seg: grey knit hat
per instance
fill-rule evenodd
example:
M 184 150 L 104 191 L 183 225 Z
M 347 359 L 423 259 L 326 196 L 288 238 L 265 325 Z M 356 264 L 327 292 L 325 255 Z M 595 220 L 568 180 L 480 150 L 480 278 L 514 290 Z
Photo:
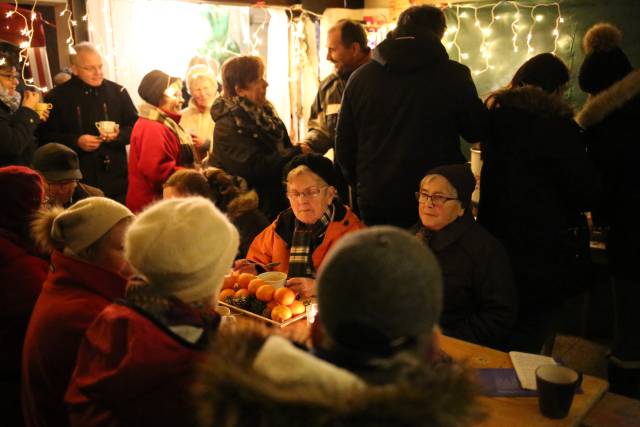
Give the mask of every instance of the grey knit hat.
M 442 277 L 438 262 L 431 250 L 413 235 L 401 229 L 389 226 L 379 226 L 348 234 L 340 240 L 323 263 L 317 280 L 319 309 L 319 317 L 328 334 L 341 346 L 375 355 L 385 356 L 391 354 L 404 343 L 415 339 L 431 332 L 438 321 L 442 310 Z

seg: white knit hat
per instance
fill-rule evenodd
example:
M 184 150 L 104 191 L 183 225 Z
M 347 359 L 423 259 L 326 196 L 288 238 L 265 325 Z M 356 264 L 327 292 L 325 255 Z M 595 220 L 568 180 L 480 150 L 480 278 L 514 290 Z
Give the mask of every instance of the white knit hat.
M 198 301 L 216 294 L 220 290 L 224 275 L 229 271 L 238 248 L 239 242 L 238 232 L 225 216 L 209 201 L 201 197 L 188 197 L 190 198 L 163 200 L 153 205 L 140 214 L 128 229 L 125 241 L 125 255 L 130 264 L 158 291 L 167 295 L 172 295 L 187 303 Z
M 104 197 L 89 197 L 77 202 L 55 217 L 51 229 L 51 239 L 61 243 L 76 255 L 93 244 L 109 231 L 122 219 L 134 216 L 132 212 L 120 203 Z

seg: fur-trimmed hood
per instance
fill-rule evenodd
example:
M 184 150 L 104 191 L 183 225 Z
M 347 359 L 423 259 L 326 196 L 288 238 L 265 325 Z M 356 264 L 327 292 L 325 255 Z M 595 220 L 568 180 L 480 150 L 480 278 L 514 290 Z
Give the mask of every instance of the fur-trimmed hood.
M 255 190 L 251 190 L 244 193 L 239 194 L 236 198 L 229 202 L 226 208 L 226 212 L 229 218 L 233 220 L 246 213 L 258 209 L 259 205 L 259 201 L 258 196 Z
M 613 112 L 622 108 L 630 101 L 640 95 L 640 70 L 636 70 L 628 74 L 628 75 L 597 95 L 590 97 L 576 117 L 576 121 L 582 128 L 587 129 L 601 122 Z
M 543 117 L 572 118 L 574 113 L 572 108 L 568 102 L 560 95 L 550 93 L 535 86 L 527 85 L 520 87 L 500 90 L 496 92 L 488 99 L 487 104 L 490 109 L 501 108 L 514 108 L 524 110 Z
M 267 338 L 264 332 L 253 329 L 244 329 L 231 334 L 220 331 L 210 353 L 202 366 L 194 391 L 199 410 L 202 426 L 299 426 L 432 426 L 455 427 L 468 425 L 482 417 L 475 403 L 475 388 L 465 369 L 456 364 L 450 363 L 435 369 L 417 362 L 403 381 L 383 386 L 371 386 L 352 373 L 322 360 L 298 348 L 282 337 L 272 335 Z

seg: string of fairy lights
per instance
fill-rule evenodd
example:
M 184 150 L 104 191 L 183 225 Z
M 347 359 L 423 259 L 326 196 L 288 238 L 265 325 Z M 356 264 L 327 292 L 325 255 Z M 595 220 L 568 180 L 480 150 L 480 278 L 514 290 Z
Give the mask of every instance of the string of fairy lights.
M 472 31 L 476 31 L 480 39 L 479 55 L 482 59 L 483 67 L 472 69 L 473 74 L 477 76 L 496 67 L 491 63 L 492 53 L 492 46 L 496 43 L 491 37 L 494 31 L 494 25 L 498 22 L 511 22 L 509 26 L 512 34 L 511 41 L 514 53 L 518 53 L 520 49 L 526 47 L 526 53 L 530 57 L 537 51 L 534 42 L 534 32 L 536 28 L 543 20 L 548 19 L 541 13 L 542 9 L 550 8 L 555 10 L 554 24 L 550 36 L 553 40 L 553 48 L 552 53 L 556 54 L 559 46 L 560 28 L 565 21 L 562 15 L 560 4 L 556 2 L 532 4 L 525 4 L 520 2 L 503 0 L 495 3 L 477 5 L 471 4 L 464 4 L 446 5 L 454 14 L 454 24 L 448 26 L 443 42 L 448 50 L 454 49 L 459 62 L 465 62 L 470 59 L 470 53 L 462 47 L 458 37 L 463 25 L 463 21 L 473 19 Z M 485 9 L 490 9 L 490 18 L 484 24 L 479 13 Z M 510 8 L 508 12 L 503 11 L 504 8 Z M 524 46 L 520 39 L 525 38 Z M 522 35 L 526 29 L 526 36 Z

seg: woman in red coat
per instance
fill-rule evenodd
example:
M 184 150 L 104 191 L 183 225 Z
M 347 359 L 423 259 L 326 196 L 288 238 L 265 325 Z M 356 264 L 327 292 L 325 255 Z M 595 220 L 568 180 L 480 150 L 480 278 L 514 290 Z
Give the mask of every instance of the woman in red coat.
M 190 392 L 195 367 L 204 357 L 204 351 L 220 320 L 213 310 L 218 298 L 211 298 L 221 290 L 224 274 L 229 270 L 238 246 L 238 231 L 211 202 L 200 196 L 160 201 L 139 215 L 129 229 L 125 240 L 126 256 L 131 265 L 144 277 L 130 281 L 125 298 L 108 306 L 88 329 L 79 350 L 76 367 L 65 398 L 70 407 L 70 418 L 72 426 L 193 426 L 195 411 Z
M 26 426 L 51 426 L 62 427 L 69 424 L 63 397 L 72 373 L 79 345 L 84 332 L 102 309 L 115 299 L 123 296 L 130 269 L 123 255 L 123 243 L 124 233 L 133 216 L 127 208 L 109 198 L 91 197 L 79 201 L 66 210 L 58 208 L 41 211 L 33 227 L 33 233 L 41 246 L 52 251 L 50 271 L 34 308 L 25 339 L 22 363 L 22 405 Z
M 189 134 L 179 125 L 181 108 L 183 100 L 181 95 L 182 83 L 179 78 L 169 76 L 158 70 L 153 70 L 143 77 L 137 92 L 145 102 L 140 108 L 139 118 L 132 130 L 128 171 L 129 184 L 126 201 L 127 205 L 135 214 L 154 201 L 162 199 L 162 186 L 172 173 L 181 167 L 200 166 L 199 155 Z
M 22 414 L 20 408 L 20 399 L 21 357 L 24 338 L 31 313 L 48 272 L 48 261 L 38 255 L 29 233 L 30 220 L 42 203 L 44 195 L 42 178 L 34 170 L 21 166 L 0 167 L 0 187 L 4 193 L 3 202 L 0 206 L 0 296 L 0 354 L 0 386 L 3 396 L 1 407 L 4 420 L 10 425 L 21 425 Z

